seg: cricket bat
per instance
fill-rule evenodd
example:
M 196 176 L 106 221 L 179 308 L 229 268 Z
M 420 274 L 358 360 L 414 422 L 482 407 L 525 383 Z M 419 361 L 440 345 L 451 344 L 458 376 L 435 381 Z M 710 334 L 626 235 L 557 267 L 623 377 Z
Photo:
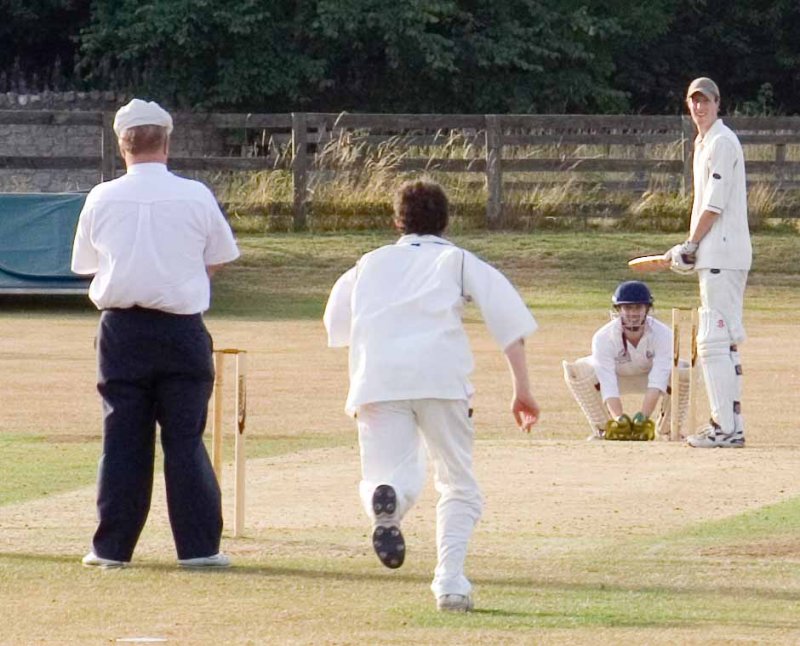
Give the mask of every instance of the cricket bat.
M 635 258 L 627 262 L 630 269 L 638 273 L 644 273 L 660 271 L 669 269 L 671 263 L 661 255 L 649 255 Z

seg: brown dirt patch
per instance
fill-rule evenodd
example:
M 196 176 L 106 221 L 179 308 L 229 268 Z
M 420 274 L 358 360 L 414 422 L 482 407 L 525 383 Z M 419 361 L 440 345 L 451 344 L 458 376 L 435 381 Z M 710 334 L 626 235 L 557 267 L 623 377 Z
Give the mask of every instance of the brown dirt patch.
M 493 554 L 514 553 L 516 546 L 501 539 L 511 531 L 521 540 L 526 536 L 553 537 L 566 540 L 596 536 L 600 540 L 661 534 L 707 520 L 720 519 L 799 495 L 800 450 L 790 447 L 736 451 L 697 451 L 665 443 L 624 443 L 604 444 L 539 440 L 530 442 L 511 439 L 499 441 L 480 440 L 476 452 L 476 466 L 486 499 L 486 509 L 476 536 L 476 550 L 491 549 Z M 333 532 L 344 550 L 362 551 L 366 523 L 357 495 L 359 459 L 356 446 L 305 451 L 301 454 L 248 461 L 247 534 L 252 538 Z M 88 543 L 94 524 L 94 487 L 90 487 L 40 500 L 4 507 L 0 533 L 0 552 L 50 551 L 56 536 L 61 550 L 79 555 Z M 152 516 L 136 554 L 172 554 L 162 483 L 156 484 Z M 420 543 L 433 547 L 435 493 L 430 483 L 406 522 L 409 533 Z M 229 465 L 222 478 L 227 527 L 232 527 L 232 475 Z M 754 543 L 736 548 L 744 554 L 771 549 L 798 550 L 800 541 L 779 544 Z M 240 548 L 246 553 L 247 541 L 230 540 L 228 549 L 235 554 Z M 725 482 L 726 496 L 709 496 L 703 492 L 716 491 Z M 559 550 L 558 542 L 540 549 Z
M 479 323 L 470 323 L 476 362 L 476 424 L 479 440 L 475 461 L 488 501 L 481 531 L 490 533 L 515 521 L 523 531 L 571 536 L 585 533 L 642 534 L 661 532 L 705 519 L 723 517 L 800 494 L 796 474 L 800 465 L 800 439 L 792 431 L 800 418 L 800 401 L 792 390 L 798 373 L 793 357 L 800 356 L 800 341 L 787 322 L 775 323 L 759 312 L 748 319 L 750 338 L 743 348 L 746 377 L 745 407 L 748 411 L 748 448 L 743 451 L 700 451 L 669 443 L 585 443 L 586 424 L 561 381 L 560 359 L 584 354 L 601 313 L 544 313 L 538 316 L 542 328 L 529 343 L 529 362 L 535 391 L 544 411 L 542 422 L 529 441 L 515 430 L 508 412 L 509 386 L 504 360 Z M 219 346 L 247 348 L 250 353 L 248 433 L 265 437 L 339 432 L 354 439 L 348 448 L 310 451 L 294 456 L 252 461 L 249 465 L 249 521 L 254 529 L 332 524 L 340 527 L 364 525 L 355 489 L 358 478 L 358 457 L 352 422 L 341 412 L 346 389 L 346 352 L 327 350 L 321 322 L 245 322 L 212 320 L 208 324 Z M 58 441 L 77 441 L 82 437 L 97 437 L 100 426 L 99 402 L 94 388 L 93 317 L 59 319 L 0 320 L 0 333 L 7 341 L 6 353 L 0 357 L 0 388 L 6 402 L 0 422 L 3 431 L 43 433 Z M 91 489 L 3 510 L 15 514 L 17 522 L 3 525 L 3 534 L 39 519 L 49 528 L 75 527 L 78 517 L 86 520 L 78 534 L 84 542 L 93 522 L 93 494 Z M 431 504 L 420 504 L 418 513 L 430 529 Z M 319 492 L 338 504 L 318 505 Z M 730 496 L 706 495 L 724 485 Z M 780 340 L 782 353 L 774 353 L 775 340 Z
M 408 626 L 401 614 L 389 613 L 393 633 L 376 624 L 369 640 L 360 609 L 371 601 L 358 598 L 357 590 L 371 582 L 373 570 L 352 579 L 335 573 L 318 588 L 329 596 L 311 598 L 308 607 L 284 602 L 285 595 L 302 594 L 325 575 L 271 567 L 277 558 L 288 564 L 324 553 L 335 560 L 371 558 L 367 526 L 357 495 L 359 461 L 353 424 L 342 412 L 346 386 L 346 352 L 326 350 L 320 322 L 244 322 L 210 319 L 209 326 L 219 346 L 237 346 L 250 351 L 248 433 L 264 438 L 339 433 L 347 445 L 248 461 L 247 533 L 241 540 L 225 536 L 222 548 L 238 559 L 247 588 L 235 585 L 236 575 L 217 580 L 219 598 L 205 590 L 177 608 L 164 598 L 153 604 L 151 597 L 187 584 L 173 568 L 174 550 L 167 520 L 162 482 L 156 483 L 152 514 L 140 541 L 131 583 L 118 586 L 101 572 L 75 576 L 78 558 L 88 549 L 95 522 L 93 486 L 29 502 L 3 506 L 0 527 L 0 567 L 24 574 L 43 571 L 45 578 L 14 582 L 5 601 L 19 624 L 3 642 L 108 643 L 110 636 L 141 634 L 141 617 L 150 617 L 153 634 L 175 635 L 175 643 L 249 643 L 253 626 L 265 642 L 350 643 L 381 640 L 456 643 L 729 643 L 732 633 L 738 641 L 785 643 L 797 641 L 796 621 L 719 627 L 704 620 L 665 628 L 601 626 L 508 633 L 454 628 L 451 632 Z M 545 415 L 530 439 L 514 430 L 508 410 L 509 380 L 503 358 L 479 324 L 471 324 L 476 360 L 476 468 L 487 504 L 471 548 L 471 564 L 487 568 L 504 561 L 534 570 L 538 563 L 559 564 L 561 555 L 574 556 L 581 545 L 660 535 L 707 520 L 721 519 L 800 495 L 800 438 L 797 433 L 800 405 L 796 392 L 800 344 L 795 323 L 756 313 L 747 319 L 751 339 L 743 347 L 749 446 L 744 450 L 694 450 L 671 443 L 585 443 L 586 423 L 561 382 L 561 359 L 586 354 L 591 333 L 603 321 L 603 313 L 545 312 L 538 316 L 542 329 L 528 344 L 532 381 Z M 0 432 L 35 433 L 59 442 L 99 437 L 100 408 L 94 385 L 94 317 L 28 319 L 0 318 L 4 349 L 0 357 Z M 416 557 L 400 576 L 412 578 L 402 588 L 422 599 L 434 557 L 434 492 L 430 481 L 415 509 L 406 517 L 405 532 Z M 788 538 L 738 545 L 736 555 L 794 559 L 800 551 L 799 541 Z M 227 603 L 250 609 L 235 639 L 220 609 Z M 141 615 L 127 618 L 118 605 L 121 589 L 134 596 L 141 583 L 152 586 L 141 599 L 129 602 Z M 228 463 L 222 480 L 227 527 L 231 527 L 232 473 Z M 328 625 L 332 617 L 341 617 L 361 631 L 351 638 Z M 537 572 L 543 582 L 562 575 L 556 571 Z M 269 582 L 290 587 L 270 592 Z M 421 607 L 404 597 L 404 609 Z

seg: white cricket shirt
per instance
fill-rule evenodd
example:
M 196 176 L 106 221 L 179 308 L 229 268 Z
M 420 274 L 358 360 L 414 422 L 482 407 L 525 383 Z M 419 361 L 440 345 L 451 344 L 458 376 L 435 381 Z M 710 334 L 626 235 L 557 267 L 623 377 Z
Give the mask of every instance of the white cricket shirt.
M 693 164 L 693 175 L 694 196 L 691 223 L 691 231 L 693 232 L 703 211 L 708 210 L 719 214 L 711 228 L 699 244 L 695 268 L 700 269 L 716 268 L 723 269 L 749 270 L 752 262 L 752 250 L 748 223 L 745 166 L 742 148 L 737 136 L 718 118 L 703 138 L 698 136 L 695 141 Z
M 324 319 L 330 347 L 350 346 L 349 357 L 350 387 L 345 408 L 352 416 L 360 405 L 382 401 L 431 398 L 460 400 L 469 398 L 474 392 L 468 378 L 473 368 L 473 358 L 462 322 L 463 305 L 470 299 L 476 303 L 494 340 L 502 348 L 533 333 L 538 325 L 516 290 L 498 270 L 442 238 L 430 235 L 405 235 L 395 244 L 382 247 L 364 255 L 354 267 L 340 277 L 333 287 L 325 310 Z
M 644 333 L 636 347 L 624 339 L 621 319 L 616 317 L 599 329 L 593 336 L 591 361 L 600 384 L 602 400 L 621 396 L 617 376 L 628 376 L 648 374 L 648 388 L 656 388 L 665 393 L 669 383 L 672 365 L 672 333 L 670 327 L 648 315 L 646 320 Z
M 210 303 L 210 283 L 205 266 L 226 263 L 238 258 L 239 252 L 231 230 L 210 190 L 202 183 L 173 175 L 162 163 L 133 164 L 123 177 L 95 186 L 89 193 L 80 216 L 73 247 L 71 270 L 78 274 L 94 274 L 88 294 L 99 309 L 141 307 L 179 314 L 195 314 L 207 310 Z

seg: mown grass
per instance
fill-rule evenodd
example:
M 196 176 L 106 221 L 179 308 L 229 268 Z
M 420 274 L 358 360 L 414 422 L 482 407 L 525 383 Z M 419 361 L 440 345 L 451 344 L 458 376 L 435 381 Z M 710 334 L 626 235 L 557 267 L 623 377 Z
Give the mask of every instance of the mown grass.
M 477 589 L 478 611 L 465 617 L 436 614 L 427 587 L 435 560 L 432 544 L 413 543 L 413 555 L 399 572 L 382 571 L 369 549 L 366 526 L 362 536 L 332 524 L 303 530 L 271 528 L 225 543 L 236 554 L 236 568 L 208 575 L 178 571 L 168 550 L 152 554 L 152 542 L 145 539 L 135 567 L 121 572 L 90 572 L 79 569 L 74 544 L 66 554 L 57 535 L 50 545 L 24 528 L 5 528 L 20 541 L 0 548 L 0 604 L 13 619 L 0 628 L 0 643 L 100 644 L 132 636 L 163 636 L 175 643 L 210 644 L 313 643 L 359 644 L 368 643 L 515 644 L 550 643 L 630 644 L 723 643 L 797 643 L 800 639 L 800 542 L 800 497 L 729 517 L 642 536 L 575 535 L 568 531 L 537 534 L 534 517 L 525 528 L 508 526 L 502 534 L 478 532 L 479 553 L 469 559 L 469 573 Z M 663 250 L 681 238 L 667 233 L 544 232 L 540 233 L 460 233 L 453 239 L 509 274 L 533 310 L 565 311 L 583 317 L 587 310 L 608 308 L 611 291 L 619 280 L 633 277 L 623 263 L 631 256 Z M 396 239 L 389 231 L 354 234 L 239 236 L 244 256 L 215 279 L 212 319 L 273 320 L 318 319 L 332 281 L 364 252 Z M 96 429 L 88 436 L 30 435 L 4 431 L 0 436 L 3 476 L 0 480 L 0 518 L 8 504 L 39 499 L 93 483 L 100 442 Z M 759 234 L 754 237 L 756 256 L 745 308 L 769 311 L 777 318 L 795 321 L 800 301 L 800 239 L 794 234 Z M 249 458 L 295 454 L 354 441 L 352 436 L 316 430 L 296 436 L 252 436 L 247 445 Z M 694 279 L 665 274 L 648 277 L 659 305 L 689 304 L 698 290 Z M 22 325 L 32 317 L 89 317 L 84 306 L 51 307 L 16 301 L 0 313 Z M 316 488 L 302 494 L 327 506 L 341 504 Z M 522 497 L 548 495 L 513 482 Z M 314 358 L 299 358 L 298 368 L 313 372 Z M 719 491 L 697 491 L 697 496 L 726 495 L 722 484 Z M 330 410 L 318 410 L 322 430 Z M 167 534 L 166 524 L 152 530 Z
M 508 275 L 533 309 L 554 308 L 579 309 L 607 307 L 616 282 L 637 277 L 627 269 L 627 260 L 635 256 L 662 252 L 683 239 L 682 235 L 644 232 L 619 233 L 615 232 L 548 231 L 531 233 L 462 233 L 451 236 L 453 241 L 495 265 Z M 215 281 L 212 315 L 272 320 L 320 318 L 327 294 L 338 275 L 354 264 L 363 253 L 383 244 L 392 244 L 398 237 L 390 231 L 353 233 L 238 235 L 244 258 L 223 271 Z M 800 300 L 800 236 L 792 233 L 765 232 L 754 235 L 754 265 L 749 281 L 746 308 L 787 311 L 796 308 Z M 657 305 L 690 306 L 697 300 L 696 279 L 667 272 L 644 276 L 655 292 Z
M 664 250 L 681 239 L 673 235 L 660 233 L 543 232 L 534 234 L 508 233 L 475 233 L 452 236 L 454 241 L 502 269 L 512 279 L 533 311 L 607 309 L 611 293 L 618 281 L 634 278 L 624 264 L 630 257 Z M 215 280 L 211 317 L 258 320 L 320 319 L 329 290 L 335 279 L 364 253 L 380 245 L 393 243 L 397 236 L 387 231 L 366 233 L 239 235 L 243 258 L 223 270 Z M 83 436 L 66 441 L 60 436 L 16 434 L 0 433 L 0 454 L 7 458 L 6 476 L 0 482 L 0 504 L 43 496 L 93 482 L 100 448 L 99 437 Z M 755 261 L 748 288 L 746 306 L 747 310 L 770 310 L 778 317 L 793 317 L 800 308 L 800 237 L 790 233 L 761 233 L 754 236 Z M 4 299 L 2 317 L 18 317 L 97 316 L 82 297 L 52 301 L 28 298 Z M 656 309 L 696 304 L 697 290 L 694 277 L 681 277 L 669 272 L 644 276 L 656 295 Z M 303 438 L 253 438 L 247 452 L 254 458 L 335 444 L 341 439 L 316 434 Z
M 683 532 L 677 533 L 668 538 L 674 543 L 685 542 L 718 546 L 721 543 L 732 544 L 736 547 L 728 551 L 741 556 L 752 556 L 757 558 L 757 547 L 759 542 L 769 538 L 785 537 L 795 542 L 798 551 L 800 551 L 800 497 L 768 506 L 730 518 L 704 523 Z
M 0 506 L 12 503 L 39 498 L 89 485 L 94 481 L 98 460 L 103 447 L 100 437 L 90 435 L 67 438 L 59 436 L 36 435 L 15 433 L 1 433 L 0 438 L 0 450 L 4 463 L 4 475 L 0 487 Z M 288 454 L 312 449 L 343 445 L 347 438 L 318 432 L 304 436 L 252 436 L 247 443 L 248 458 L 253 459 Z M 161 450 L 157 446 L 155 463 L 157 472 L 161 472 Z M 210 454 L 210 438 L 207 434 L 205 440 Z M 226 464 L 231 461 L 229 456 L 223 460 Z
M 0 577 L 13 582 L 17 592 L 47 589 L 35 623 L 23 597 L 0 593 L 18 621 L 6 626 L 4 643 L 21 644 L 56 635 L 63 644 L 95 644 L 133 636 L 161 636 L 175 642 L 205 644 L 318 643 L 356 644 L 367 643 L 517 644 L 542 643 L 621 644 L 658 643 L 796 643 L 800 628 L 796 610 L 800 595 L 796 583 L 800 570 L 797 560 L 702 554 L 702 547 L 711 541 L 722 550 L 748 539 L 739 521 L 744 515 L 704 526 L 703 542 L 693 542 L 691 529 L 681 535 L 650 536 L 649 542 L 660 547 L 655 551 L 643 542 L 597 540 L 593 548 L 591 536 L 559 557 L 505 559 L 497 558 L 471 559 L 470 572 L 479 593 L 477 610 L 467 616 L 436 614 L 425 590 L 432 561 L 430 550 L 417 551 L 401 570 L 390 573 L 376 570 L 373 555 L 362 553 L 330 558 L 321 542 L 319 552 L 293 557 L 288 554 L 291 537 L 274 536 L 265 548 L 254 550 L 263 539 L 250 540 L 247 553 L 234 569 L 205 576 L 176 570 L 170 561 L 150 560 L 122 573 L 76 572 L 73 557 L 0 555 Z M 337 535 L 328 530 L 324 540 L 337 545 Z M 124 597 L 126 612 L 119 611 Z M 176 611 L 177 599 L 185 603 Z

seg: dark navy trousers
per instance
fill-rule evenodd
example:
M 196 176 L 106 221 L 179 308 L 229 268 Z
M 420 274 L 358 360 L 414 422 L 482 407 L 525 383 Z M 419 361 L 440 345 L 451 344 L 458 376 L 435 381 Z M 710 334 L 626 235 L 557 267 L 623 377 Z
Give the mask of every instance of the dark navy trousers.
M 149 309 L 133 308 L 103 311 L 98 332 L 98 389 L 102 397 L 104 418 L 103 451 L 98 470 L 98 525 L 93 541 L 94 553 L 103 558 L 130 561 L 150 508 L 153 480 L 156 425 L 160 426 L 169 517 L 179 560 L 207 556 L 219 552 L 222 524 L 220 490 L 202 439 L 213 382 L 212 342 L 200 315 L 177 315 Z

